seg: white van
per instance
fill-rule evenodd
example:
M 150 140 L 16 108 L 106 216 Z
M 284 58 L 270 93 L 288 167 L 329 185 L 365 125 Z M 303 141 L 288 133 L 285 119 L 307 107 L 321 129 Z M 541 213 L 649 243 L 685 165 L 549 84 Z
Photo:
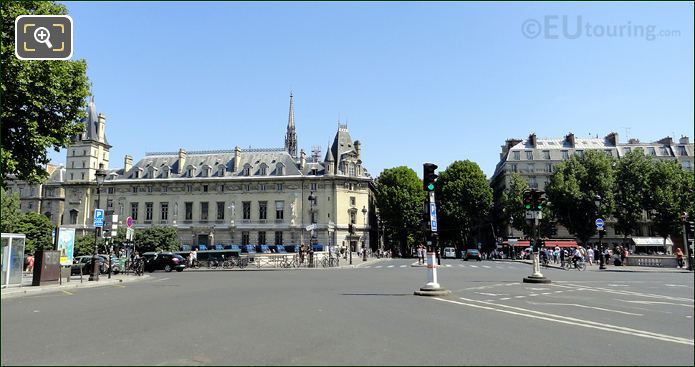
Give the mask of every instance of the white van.
M 444 253 L 443 257 L 446 258 L 455 258 L 456 256 L 454 247 L 445 247 L 444 249 Z

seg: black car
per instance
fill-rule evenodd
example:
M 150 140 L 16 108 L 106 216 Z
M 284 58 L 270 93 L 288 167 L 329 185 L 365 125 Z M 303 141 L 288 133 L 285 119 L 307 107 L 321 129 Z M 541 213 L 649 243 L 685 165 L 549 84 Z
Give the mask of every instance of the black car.
M 91 254 L 86 256 L 81 256 L 74 259 L 74 262 L 71 268 L 71 275 L 80 275 L 80 273 L 87 275 L 92 273 L 93 269 L 93 258 Z M 100 274 L 108 273 L 108 263 L 106 258 L 100 255 L 97 257 Z
M 156 270 L 163 270 L 170 273 L 173 270 L 180 272 L 184 270 L 186 266 L 186 259 L 180 255 L 169 252 L 164 253 L 146 253 L 142 255 L 145 261 L 144 267 L 145 271 L 152 272 Z

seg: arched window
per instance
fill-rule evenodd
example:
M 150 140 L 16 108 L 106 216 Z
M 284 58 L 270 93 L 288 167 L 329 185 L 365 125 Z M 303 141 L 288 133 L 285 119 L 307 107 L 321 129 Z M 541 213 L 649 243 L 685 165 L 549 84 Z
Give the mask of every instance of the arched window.
M 268 166 L 264 163 L 263 163 L 260 165 L 259 174 L 264 176 L 267 175 L 267 170 Z

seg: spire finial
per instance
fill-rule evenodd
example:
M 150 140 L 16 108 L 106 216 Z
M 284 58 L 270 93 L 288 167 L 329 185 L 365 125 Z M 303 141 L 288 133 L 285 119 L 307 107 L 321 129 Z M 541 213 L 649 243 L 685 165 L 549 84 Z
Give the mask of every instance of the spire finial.
M 295 124 L 293 104 L 293 93 L 294 92 L 290 91 L 290 102 L 287 129 L 285 140 L 285 149 L 292 157 L 296 158 L 297 154 L 297 141 L 295 128 Z

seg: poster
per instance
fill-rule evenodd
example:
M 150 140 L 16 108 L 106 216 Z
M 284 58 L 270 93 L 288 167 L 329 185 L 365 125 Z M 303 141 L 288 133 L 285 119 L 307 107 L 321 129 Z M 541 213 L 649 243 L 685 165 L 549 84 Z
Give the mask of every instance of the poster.
M 64 266 L 72 265 L 73 261 L 74 248 L 75 238 L 75 228 L 59 228 L 58 248 L 57 249 L 60 253 L 60 264 Z

